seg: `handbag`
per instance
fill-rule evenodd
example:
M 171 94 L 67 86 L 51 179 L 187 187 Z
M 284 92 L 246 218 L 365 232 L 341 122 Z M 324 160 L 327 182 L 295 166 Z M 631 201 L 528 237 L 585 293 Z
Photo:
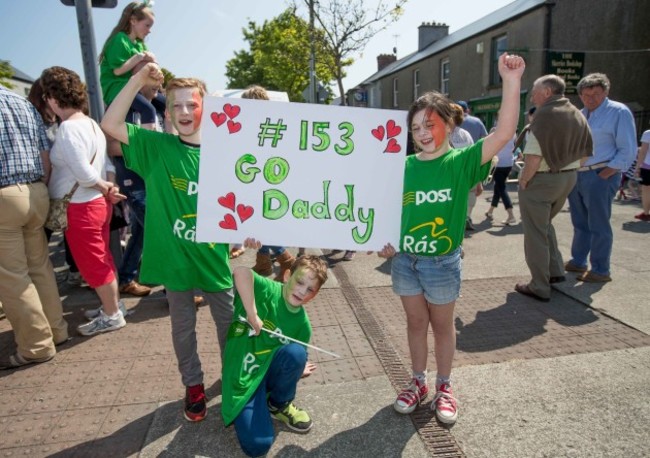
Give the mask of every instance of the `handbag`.
M 65 231 L 67 228 L 67 209 L 73 195 L 79 185 L 77 182 L 70 191 L 62 198 L 58 198 L 50 199 L 50 205 L 47 217 L 44 227 L 54 232 Z
M 62 198 L 58 198 L 50 199 L 50 205 L 47 217 L 45 222 L 44 227 L 54 232 L 66 231 L 68 225 L 67 216 L 67 209 L 72 197 L 79 185 L 77 181 L 73 186 L 69 193 L 68 193 Z M 89 163 L 92 165 L 97 154 L 97 150 Z M 93 122 L 93 131 L 95 131 L 94 124 Z

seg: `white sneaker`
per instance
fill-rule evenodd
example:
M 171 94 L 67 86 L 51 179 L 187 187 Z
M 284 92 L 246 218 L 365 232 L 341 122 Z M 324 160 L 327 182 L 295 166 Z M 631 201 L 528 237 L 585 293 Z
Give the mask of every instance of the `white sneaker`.
M 84 313 L 84 317 L 88 320 L 91 321 L 95 319 L 99 316 L 102 311 L 102 307 L 100 306 L 99 308 L 86 310 Z M 123 301 L 120 300 L 118 303 L 118 307 L 122 314 L 125 318 L 128 314 L 128 312 Z
M 102 311 L 98 317 L 86 324 L 78 326 L 77 329 L 80 334 L 86 336 L 91 336 L 97 334 L 117 330 L 127 325 L 121 312 L 119 314 L 117 318 L 111 319 Z

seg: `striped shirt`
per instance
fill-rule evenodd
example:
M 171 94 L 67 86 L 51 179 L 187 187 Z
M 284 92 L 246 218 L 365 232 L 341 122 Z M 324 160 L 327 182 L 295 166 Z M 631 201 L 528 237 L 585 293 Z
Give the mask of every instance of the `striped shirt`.
M 44 176 L 44 172 L 40 152 L 49 150 L 49 143 L 41 116 L 33 105 L 23 97 L 0 86 L 0 188 L 21 183 L 35 182 Z

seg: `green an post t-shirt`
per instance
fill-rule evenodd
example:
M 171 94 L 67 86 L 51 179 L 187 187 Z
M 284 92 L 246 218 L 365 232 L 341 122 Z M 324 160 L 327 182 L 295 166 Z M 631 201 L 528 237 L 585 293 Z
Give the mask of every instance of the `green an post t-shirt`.
M 403 204 L 401 225 L 400 252 L 424 256 L 437 256 L 446 254 L 457 248 L 463 241 L 469 191 L 479 182 L 488 177 L 491 162 L 481 165 L 481 160 L 483 140 L 476 143 L 463 149 L 452 149 L 434 160 L 422 161 L 415 155 L 407 157 L 404 176 Z
M 127 34 L 123 32 L 119 32 L 105 45 L 103 58 L 100 67 L 100 81 L 104 103 L 109 105 L 128 81 L 132 74 L 130 71 L 118 76 L 114 74 L 114 70 L 121 67 L 126 61 L 136 54 L 146 51 L 147 47 L 142 40 L 131 41 Z
M 126 165 L 144 179 L 146 188 L 146 202 L 144 244 L 140 280 L 145 283 L 162 284 L 171 291 L 185 291 L 196 288 L 209 292 L 223 291 L 232 287 L 232 279 L 228 258 L 228 244 L 195 243 L 198 191 L 198 175 L 200 148 L 183 143 L 178 136 L 144 129 L 127 123 L 129 145 L 121 145 Z
M 228 332 L 223 364 L 222 415 L 226 426 L 233 422 L 260 385 L 271 363 L 276 351 L 290 341 L 262 332 L 257 336 L 249 336 L 249 326 L 238 321 L 238 316 L 247 317 L 240 296 L 236 292 L 234 302 L 234 310 L 233 321 Z M 264 328 L 272 330 L 309 344 L 312 332 L 310 321 L 304 307 L 293 307 L 287 304 L 282 294 L 283 284 L 258 275 L 253 271 L 254 296 L 258 315 L 264 324 Z

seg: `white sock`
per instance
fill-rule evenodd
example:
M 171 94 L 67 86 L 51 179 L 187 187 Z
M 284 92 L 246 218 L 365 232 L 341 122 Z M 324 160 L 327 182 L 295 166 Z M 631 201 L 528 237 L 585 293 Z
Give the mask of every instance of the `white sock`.
M 114 320 L 119 319 L 120 316 L 122 316 L 122 312 L 121 312 L 118 307 L 118 312 L 113 315 L 110 316 L 106 315 L 110 320 Z
M 445 384 L 449 384 L 450 386 L 450 376 L 442 376 L 438 374 L 436 377 L 436 389 L 440 387 L 440 385 Z
M 413 378 L 416 378 L 420 383 L 423 386 L 427 384 L 427 371 L 425 368 L 425 370 L 421 372 L 413 371 Z

